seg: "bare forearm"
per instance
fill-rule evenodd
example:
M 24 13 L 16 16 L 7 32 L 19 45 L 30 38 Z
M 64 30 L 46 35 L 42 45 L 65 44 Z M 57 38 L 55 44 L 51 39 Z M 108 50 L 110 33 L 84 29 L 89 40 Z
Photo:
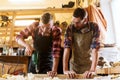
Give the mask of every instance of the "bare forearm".
M 99 50 L 96 49 L 92 50 L 92 60 L 91 69 L 89 70 L 94 71 L 95 71 L 98 61 L 98 51 Z
M 25 40 L 21 38 L 19 39 L 18 39 L 17 43 L 22 46 L 26 47 L 28 44 L 24 41 Z
M 59 62 L 59 58 L 53 58 L 53 64 L 52 71 L 57 71 L 58 66 Z
M 70 49 L 69 48 L 65 48 L 64 50 L 63 61 L 63 71 L 68 71 L 68 62 L 70 54 Z

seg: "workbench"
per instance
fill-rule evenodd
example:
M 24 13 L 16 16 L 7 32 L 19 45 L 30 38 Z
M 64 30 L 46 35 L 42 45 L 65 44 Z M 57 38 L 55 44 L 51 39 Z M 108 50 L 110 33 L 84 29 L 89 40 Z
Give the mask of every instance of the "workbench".
M 16 67 L 14 66 L 18 67 L 22 66 L 23 68 L 23 72 L 26 73 L 28 72 L 28 67 L 30 56 L 11 56 L 1 55 L 0 58 L 0 63 L 1 67 L 0 65 L 1 68 L 0 69 L 4 68 L 2 67 L 6 67 L 8 68 L 4 69 L 7 71 L 3 73 L 5 74 L 9 72 L 6 70 L 6 69 L 11 68 L 6 66 L 8 66 L 12 64 L 12 66 Z M 3 70 L 0 70 L 0 72 L 1 71 Z

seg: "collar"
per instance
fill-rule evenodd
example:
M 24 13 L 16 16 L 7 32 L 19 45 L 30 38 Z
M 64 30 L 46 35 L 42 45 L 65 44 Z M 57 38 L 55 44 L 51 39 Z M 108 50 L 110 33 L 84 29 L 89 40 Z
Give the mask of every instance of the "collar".
M 84 33 L 82 34 L 86 33 L 90 31 L 90 27 L 89 24 L 85 24 L 82 28 L 78 29 L 76 29 L 73 25 L 73 32 L 82 33 Z

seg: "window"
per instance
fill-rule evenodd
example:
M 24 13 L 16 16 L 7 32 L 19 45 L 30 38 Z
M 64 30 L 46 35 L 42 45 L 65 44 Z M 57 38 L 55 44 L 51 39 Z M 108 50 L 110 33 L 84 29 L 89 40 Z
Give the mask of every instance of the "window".
M 120 48 L 120 8 L 119 10 L 120 6 L 120 3 L 119 5 L 120 1 L 120 0 L 112 0 L 111 5 L 113 17 L 113 21 L 115 32 L 116 43 Z
M 16 20 L 15 22 L 15 26 L 27 26 L 34 22 L 36 20 Z
M 40 15 L 26 15 L 24 16 L 16 16 L 15 25 L 16 26 L 27 26 L 34 22 L 36 18 L 37 20 L 37 18 L 40 19 Z

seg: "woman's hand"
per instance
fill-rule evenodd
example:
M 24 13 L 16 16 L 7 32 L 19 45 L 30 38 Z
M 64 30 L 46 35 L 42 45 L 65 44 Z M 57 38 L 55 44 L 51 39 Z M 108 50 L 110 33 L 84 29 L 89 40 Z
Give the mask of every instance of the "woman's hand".
M 58 74 L 57 73 L 56 71 L 51 71 L 47 72 L 47 75 L 53 78 L 54 77 Z

